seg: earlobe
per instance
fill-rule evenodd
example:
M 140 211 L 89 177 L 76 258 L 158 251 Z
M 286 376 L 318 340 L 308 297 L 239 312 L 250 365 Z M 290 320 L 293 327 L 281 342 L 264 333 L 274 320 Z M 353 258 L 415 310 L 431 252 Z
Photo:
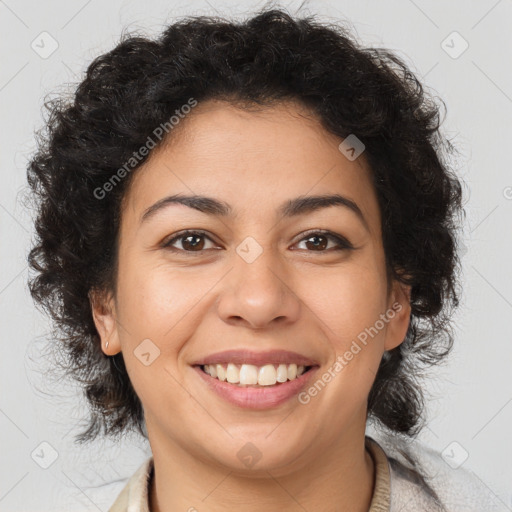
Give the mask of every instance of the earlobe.
M 393 282 L 393 291 L 391 295 L 389 320 L 386 334 L 385 345 L 384 347 L 386 351 L 391 350 L 401 344 L 405 339 L 409 327 L 411 310 L 410 298 L 411 294 L 411 286 L 397 281 Z
M 113 298 L 110 293 L 107 297 L 104 293 L 96 291 L 89 291 L 89 298 L 93 319 L 100 338 L 102 350 L 106 355 L 111 356 L 116 354 L 121 350 L 118 334 L 115 306 Z

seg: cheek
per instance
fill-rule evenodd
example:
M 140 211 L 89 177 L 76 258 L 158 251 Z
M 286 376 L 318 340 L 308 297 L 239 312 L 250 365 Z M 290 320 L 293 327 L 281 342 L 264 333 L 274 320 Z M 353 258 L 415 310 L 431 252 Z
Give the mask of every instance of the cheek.
M 119 281 L 118 295 L 120 327 L 119 331 L 122 352 L 130 379 L 141 400 L 148 404 L 162 400 L 162 393 L 168 393 L 167 402 L 175 404 L 180 387 L 176 382 L 182 380 L 184 349 L 202 323 L 205 316 L 205 309 L 210 303 L 208 292 L 212 290 L 218 280 L 218 276 L 212 272 L 206 273 L 191 269 L 170 269 L 168 263 L 151 264 L 143 261 L 137 261 L 133 258 L 130 265 L 120 263 L 119 270 L 122 277 Z M 149 365 L 143 364 L 149 360 Z
M 309 284 L 315 282 L 315 287 L 308 287 L 313 291 L 309 296 L 308 305 L 318 320 L 317 325 L 321 328 L 325 343 L 329 345 L 329 363 L 317 376 L 316 380 L 303 397 L 305 403 L 315 403 L 314 407 L 329 409 L 333 423 L 342 422 L 365 404 L 376 374 L 382 355 L 387 323 L 381 321 L 382 315 L 387 313 L 387 291 L 385 278 L 379 265 L 354 265 L 344 271 L 333 272 L 323 277 L 319 276 L 309 278 Z M 331 404 L 337 404 L 334 409 Z
M 176 339 L 175 333 L 183 319 L 201 300 L 208 288 L 208 283 L 203 284 L 188 271 L 175 270 L 171 272 L 166 264 L 151 264 L 134 258 L 119 267 L 119 271 L 121 276 L 118 289 L 119 301 L 119 318 L 129 327 L 131 342 L 135 342 L 137 338 L 153 338 L 157 340 L 167 339 L 166 345 L 169 340 Z
M 361 266 L 353 266 L 307 278 L 307 287 L 304 291 L 308 297 L 306 302 L 313 312 L 322 322 L 318 323 L 323 328 L 334 349 L 338 352 L 344 350 L 347 345 L 361 333 L 374 324 L 386 310 L 386 284 L 385 279 L 378 267 L 369 265 Z
M 191 274 L 186 272 L 171 272 L 163 265 L 152 265 L 134 259 L 119 266 L 118 303 L 119 332 L 122 352 L 129 378 L 143 404 L 151 410 L 161 408 L 163 403 L 171 407 L 177 407 L 180 399 L 180 388 L 175 379 L 181 380 L 177 367 L 181 348 L 191 336 L 191 323 L 199 321 L 195 317 L 195 307 L 207 290 L 200 287 L 198 282 L 190 279 Z

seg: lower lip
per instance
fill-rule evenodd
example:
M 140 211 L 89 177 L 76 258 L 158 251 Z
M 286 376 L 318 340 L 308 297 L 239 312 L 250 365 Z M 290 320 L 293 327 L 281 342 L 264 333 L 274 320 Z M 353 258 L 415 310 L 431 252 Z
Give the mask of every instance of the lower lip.
M 217 394 L 229 402 L 239 407 L 253 409 L 266 409 L 278 406 L 289 400 L 300 392 L 306 386 L 318 367 L 313 367 L 308 371 L 296 379 L 272 386 L 255 388 L 256 387 L 239 387 L 235 384 L 231 384 L 227 382 L 218 380 L 205 373 L 199 366 L 193 366 L 194 370 L 198 373 L 201 379 Z

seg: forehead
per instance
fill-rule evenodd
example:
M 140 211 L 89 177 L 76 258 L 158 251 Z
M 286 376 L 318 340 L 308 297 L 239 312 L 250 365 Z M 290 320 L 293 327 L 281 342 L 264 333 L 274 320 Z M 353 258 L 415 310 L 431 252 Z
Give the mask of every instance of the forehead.
M 363 155 L 351 162 L 337 148 L 343 139 L 325 130 L 319 121 L 303 105 L 293 102 L 247 110 L 217 99 L 198 104 L 170 133 L 163 145 L 155 149 L 149 159 L 136 172 L 125 201 L 134 215 L 139 215 L 150 206 L 164 197 L 176 193 L 204 195 L 218 198 L 231 205 L 235 216 L 254 216 L 255 211 L 270 211 L 291 197 L 339 193 L 357 202 L 367 217 L 379 216 L 376 197 L 371 180 L 371 173 Z

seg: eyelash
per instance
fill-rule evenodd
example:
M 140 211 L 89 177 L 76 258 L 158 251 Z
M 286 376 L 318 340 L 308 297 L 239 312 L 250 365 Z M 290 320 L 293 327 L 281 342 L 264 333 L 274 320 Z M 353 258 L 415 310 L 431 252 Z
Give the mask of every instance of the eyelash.
M 350 250 L 354 249 L 351 243 L 346 239 L 327 230 L 315 229 L 317 230 L 310 230 L 304 233 L 302 238 L 296 243 L 299 243 L 312 237 L 312 235 L 323 235 L 328 239 L 333 240 L 337 243 L 337 247 L 325 250 L 317 251 L 307 251 L 310 252 L 328 253 L 332 251 Z M 179 233 L 171 239 L 163 243 L 162 247 L 174 253 L 185 253 L 193 255 L 201 255 L 206 249 L 198 251 L 189 251 L 182 249 L 178 249 L 171 246 L 173 243 L 190 235 L 197 235 L 202 236 L 214 242 L 207 234 L 207 233 L 201 230 L 186 230 Z

